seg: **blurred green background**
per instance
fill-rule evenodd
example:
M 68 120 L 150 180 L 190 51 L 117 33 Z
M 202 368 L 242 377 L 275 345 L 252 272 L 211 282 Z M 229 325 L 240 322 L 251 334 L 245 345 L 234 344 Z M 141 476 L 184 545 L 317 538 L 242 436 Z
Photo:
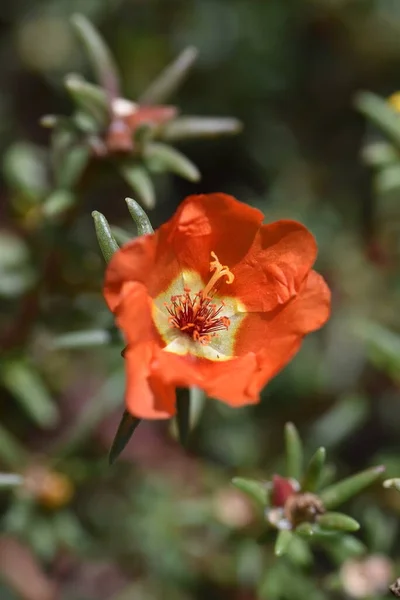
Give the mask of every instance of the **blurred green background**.
M 400 273 L 400 178 L 384 170 L 374 174 L 362 158 L 371 140 L 385 140 L 354 108 L 354 95 L 364 88 L 386 97 L 400 88 L 400 2 L 394 0 L 170 0 L 7 0 L 0 5 L 0 146 L 3 157 L 0 185 L 0 394 L 0 469 L 25 476 L 23 486 L 0 488 L 0 596 L 2 600 L 198 600 L 234 600 L 312 598 L 381 597 L 368 578 L 373 569 L 362 575 L 369 585 L 350 585 L 346 553 L 334 557 L 318 552 L 314 561 L 303 555 L 291 562 L 274 558 L 272 545 L 255 543 L 263 528 L 262 517 L 229 480 L 236 475 L 266 479 L 283 469 L 283 424 L 290 419 L 300 428 L 309 457 L 318 445 L 324 444 L 337 475 L 347 475 L 372 464 L 385 463 L 388 476 L 400 475 Z M 78 204 L 69 216 L 44 225 L 35 218 L 35 205 L 49 175 L 43 157 L 50 135 L 38 122 L 43 113 L 71 114 L 72 106 L 63 88 L 63 76 L 78 71 L 93 79 L 86 58 L 68 22 L 74 11 L 82 11 L 103 33 L 121 70 L 125 96 L 134 99 L 187 44 L 198 47 L 199 59 L 173 101 L 184 114 L 235 116 L 244 123 L 244 132 L 235 137 L 187 142 L 179 146 L 199 168 L 203 178 L 197 185 L 164 174 L 156 179 L 157 207 L 149 213 L 154 228 L 168 218 L 182 199 L 189 193 L 223 191 L 262 209 L 268 221 L 283 217 L 299 219 L 313 231 L 319 244 L 318 270 L 324 274 L 333 291 L 333 313 L 329 324 L 306 340 L 297 358 L 266 388 L 260 406 L 235 411 L 209 400 L 185 452 L 178 444 L 168 423 L 142 423 L 121 458 L 111 469 L 106 459 L 123 407 L 124 379 L 120 342 L 76 349 L 55 347 L 57 336 L 78 330 L 112 330 L 113 321 L 100 295 L 104 266 L 95 235 L 90 211 L 99 209 L 112 224 L 136 233 L 123 199 L 132 192 L 113 173 L 97 161 L 85 172 L 78 188 Z M 400 494 L 377 486 L 345 508 L 362 523 L 360 538 L 373 556 L 381 555 L 391 578 L 400 575 L 398 527 Z

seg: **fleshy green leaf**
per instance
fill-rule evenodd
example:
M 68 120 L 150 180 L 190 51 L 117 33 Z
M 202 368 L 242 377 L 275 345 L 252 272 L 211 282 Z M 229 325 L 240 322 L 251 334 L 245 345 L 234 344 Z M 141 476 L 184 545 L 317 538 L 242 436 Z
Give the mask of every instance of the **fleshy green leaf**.
M 136 163 L 125 162 L 118 165 L 122 176 L 131 188 L 137 197 L 146 208 L 151 209 L 155 207 L 155 190 L 151 179 L 146 169 Z
M 23 360 L 6 361 L 1 367 L 0 376 L 4 385 L 12 394 L 32 420 L 42 428 L 51 428 L 57 423 L 58 417 L 58 411 L 50 396 L 50 395 L 39 374 L 33 367 Z
M 118 97 L 120 88 L 118 71 L 112 55 L 98 31 L 87 18 L 80 14 L 76 14 L 71 17 L 71 23 L 84 45 L 100 86 L 112 97 Z
M 121 246 L 131 241 L 132 237 L 127 231 L 120 227 L 116 226 L 111 226 L 111 231 L 113 236 L 118 244 Z
M 190 161 L 187 157 L 177 150 L 166 144 L 151 142 L 144 147 L 143 155 L 148 165 L 149 169 L 160 172 L 169 171 L 178 175 L 192 182 L 197 182 L 201 177 L 200 172 L 195 164 Z
M 156 79 L 141 96 L 138 103 L 145 104 L 158 104 L 163 103 L 176 91 L 194 63 L 198 55 L 197 49 L 193 47 L 187 47 L 177 58 L 177 59 L 164 69 Z
M 109 455 L 109 464 L 112 465 L 124 449 L 127 444 L 132 436 L 135 430 L 140 423 L 141 419 L 131 416 L 127 411 L 124 411 L 116 434 L 111 447 Z
M 320 515 L 317 520 L 319 526 L 323 529 L 342 531 L 351 532 L 357 531 L 360 527 L 359 523 L 355 520 L 349 516 L 342 513 L 336 512 L 327 512 L 327 513 Z
M 0 488 L 9 487 L 15 487 L 21 485 L 23 482 L 23 478 L 21 475 L 12 473 L 0 473 Z
M 287 553 L 290 545 L 293 539 L 293 535 L 292 531 L 288 530 L 282 530 L 278 533 L 277 537 L 274 551 L 276 556 L 278 557 L 282 556 Z
M 46 194 L 48 189 L 47 164 L 47 152 L 42 148 L 26 142 L 16 142 L 9 147 L 4 155 L 3 164 L 3 171 L 8 184 L 14 189 L 23 194 L 33 202 L 40 200 Z
M 153 233 L 154 231 L 147 215 L 143 209 L 135 200 L 130 198 L 126 198 L 125 201 L 127 204 L 129 212 L 137 227 L 137 232 L 138 236 L 140 236 Z
M 400 163 L 397 163 L 386 166 L 383 166 L 376 174 L 374 180 L 374 185 L 375 189 L 378 194 L 387 194 L 391 192 L 398 191 L 400 187 Z
M 10 470 L 19 470 L 23 468 L 27 460 L 27 453 L 19 440 L 15 437 L 4 427 L 0 425 L 0 460 L 3 466 L 7 466 Z
M 375 142 L 367 143 L 362 150 L 362 157 L 365 163 L 374 167 L 385 167 L 400 162 L 400 154 L 392 144 L 384 141 Z
M 73 193 L 68 190 L 63 189 L 59 189 L 52 192 L 46 199 L 43 203 L 41 209 L 44 216 L 49 219 L 55 219 L 61 215 L 75 204 L 76 197 Z
M 78 107 L 92 116 L 99 125 L 106 125 L 109 119 L 110 111 L 105 91 L 100 87 L 86 81 L 80 76 L 72 74 L 65 77 L 65 87 Z
M 325 507 L 329 510 L 335 508 L 346 501 L 359 493 L 367 487 L 377 481 L 385 470 L 385 466 L 376 466 L 349 477 L 324 489 L 320 492 L 319 496 Z
M 323 469 L 325 465 L 326 451 L 324 447 L 320 447 L 314 454 L 311 459 L 307 467 L 303 482 L 301 488 L 304 491 L 309 491 L 313 492 L 317 490 L 320 482 Z
M 106 262 L 109 262 L 112 256 L 119 248 L 112 234 L 110 226 L 104 215 L 97 211 L 93 211 L 92 214 L 95 224 L 95 229 L 98 242 L 103 255 Z
M 109 344 L 112 339 L 112 335 L 110 331 L 103 329 L 94 330 L 78 331 L 64 334 L 54 339 L 52 344 L 53 348 L 60 349 L 68 349 L 83 348 L 104 345 Z
M 303 464 L 303 445 L 297 430 L 293 423 L 287 423 L 285 426 L 285 434 L 286 454 L 287 466 L 286 473 L 287 477 L 300 481 L 302 476 Z
M 266 484 L 257 480 L 250 479 L 238 477 L 232 478 L 232 484 L 248 496 L 254 500 L 264 509 L 266 508 L 268 502 L 267 493 L 267 489 Z
M 370 92 L 360 92 L 355 99 L 355 104 L 359 111 L 365 116 L 384 133 L 398 145 L 400 145 L 400 117 L 386 100 Z
M 182 116 L 170 121 L 161 127 L 161 137 L 167 141 L 175 141 L 188 139 L 207 138 L 212 138 L 224 135 L 232 135 L 238 133 L 242 130 L 242 125 L 240 121 L 234 118 L 190 116 Z

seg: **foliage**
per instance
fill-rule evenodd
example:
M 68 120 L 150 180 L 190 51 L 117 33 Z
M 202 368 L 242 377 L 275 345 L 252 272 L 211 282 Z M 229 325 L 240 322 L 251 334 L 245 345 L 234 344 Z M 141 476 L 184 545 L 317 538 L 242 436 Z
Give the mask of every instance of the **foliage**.
M 235 600 L 311 598 L 382 597 L 399 574 L 399 347 L 399 118 L 395 93 L 399 89 L 400 11 L 396 2 L 301 0 L 260 2 L 207 0 L 85 2 L 85 17 L 73 15 L 80 3 L 51 0 L 11 5 L 0 17 L 3 28 L 0 107 L 3 174 L 0 243 L 0 339 L 1 355 L 0 484 L 1 488 L 0 597 L 27 600 L 89 600 L 231 598 Z M 191 414 L 179 425 L 142 422 L 128 443 L 134 423 L 122 419 L 122 435 L 115 436 L 123 412 L 124 370 L 120 354 L 124 344 L 101 297 L 104 262 L 98 249 L 96 231 L 114 247 L 143 232 L 150 222 L 128 195 L 143 203 L 155 228 L 169 217 L 184 196 L 194 192 L 224 190 L 261 209 L 268 219 L 297 218 L 313 231 L 319 243 L 318 267 L 333 289 L 334 305 L 331 323 L 307 341 L 298 357 L 265 389 L 261 405 L 235 412 L 191 390 Z M 287 477 L 297 479 L 305 492 L 317 492 L 329 509 L 319 524 L 299 523 L 296 531 L 268 526 L 265 512 L 268 487 L 263 482 L 284 471 L 286 455 Z M 140 122 L 133 119 L 142 105 L 162 108 Z M 386 465 L 385 484 L 363 488 L 381 475 L 374 465 Z M 185 450 L 175 440 L 188 435 L 189 416 L 192 426 Z M 111 469 L 106 462 L 110 446 L 112 461 L 125 449 Z M 299 427 L 286 426 L 286 442 L 281 432 L 287 420 Z

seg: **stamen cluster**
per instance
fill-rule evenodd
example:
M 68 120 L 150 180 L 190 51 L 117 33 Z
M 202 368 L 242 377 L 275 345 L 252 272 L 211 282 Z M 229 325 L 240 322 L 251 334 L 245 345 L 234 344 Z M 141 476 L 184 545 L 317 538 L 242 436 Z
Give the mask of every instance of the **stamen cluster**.
M 171 325 L 189 336 L 194 340 L 206 345 L 210 343 L 212 338 L 216 336 L 218 331 L 227 330 L 230 325 L 230 321 L 228 317 L 220 315 L 225 305 L 222 300 L 219 307 L 212 301 L 212 297 L 205 295 L 203 290 L 192 295 L 190 288 L 184 288 L 184 293 L 179 295 L 172 296 L 169 304 L 165 304 L 167 310 L 170 315 L 169 320 Z

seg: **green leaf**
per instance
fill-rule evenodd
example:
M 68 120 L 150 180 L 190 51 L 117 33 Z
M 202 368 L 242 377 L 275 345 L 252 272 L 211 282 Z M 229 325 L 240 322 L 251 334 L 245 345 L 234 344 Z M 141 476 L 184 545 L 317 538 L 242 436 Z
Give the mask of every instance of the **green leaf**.
M 320 492 L 319 496 L 325 507 L 329 510 L 337 507 L 359 493 L 367 487 L 377 481 L 385 470 L 385 466 L 376 466 L 349 477 L 341 481 L 326 488 Z
M 264 509 L 266 508 L 268 501 L 267 492 L 267 488 L 266 484 L 257 480 L 250 479 L 238 477 L 232 478 L 232 484 L 248 496 L 254 500 Z
M 6 428 L 0 425 L 0 460 L 2 465 L 12 470 L 21 470 L 26 464 L 28 457 L 26 451 L 17 438 L 10 433 Z
M 204 409 L 207 397 L 203 390 L 194 386 L 189 389 L 190 401 L 190 428 L 192 429 L 196 426 L 200 419 Z
M 176 417 L 179 440 L 182 445 L 186 447 L 190 430 L 190 396 L 189 389 L 185 388 L 181 388 L 177 390 L 176 409 Z
M 156 79 L 141 96 L 138 103 L 150 105 L 163 103 L 177 90 L 181 83 L 188 73 L 198 56 L 198 50 L 194 47 L 187 47 L 177 58 L 177 59 L 164 69 Z
M 323 529 L 342 531 L 351 532 L 357 531 L 360 527 L 359 523 L 355 520 L 347 515 L 337 512 L 328 512 L 321 515 L 317 518 L 318 525 Z
M 21 485 L 23 482 L 23 478 L 21 475 L 12 473 L 0 473 L 0 488 L 9 487 L 15 487 Z
M 127 204 L 129 212 L 137 227 L 137 232 L 138 236 L 140 236 L 153 233 L 154 231 L 152 227 L 151 223 L 147 215 L 143 209 L 135 200 L 130 198 L 126 198 L 125 201 Z
M 109 262 L 112 256 L 119 248 L 112 234 L 111 229 L 105 217 L 101 213 L 97 211 L 93 211 L 92 214 L 95 224 L 95 229 L 98 242 L 103 255 L 106 262 Z
M 86 330 L 67 333 L 55 338 L 52 343 L 52 347 L 56 349 L 71 349 L 91 347 L 109 344 L 112 340 L 112 335 L 109 330 L 101 329 L 96 330 Z
M 123 162 L 119 166 L 120 173 L 127 183 L 132 189 L 134 193 L 140 201 L 146 208 L 151 209 L 155 207 L 155 190 L 151 179 L 146 169 L 136 163 Z
M 199 181 L 201 177 L 200 172 L 195 164 L 190 161 L 187 157 L 177 150 L 168 145 L 154 142 L 150 142 L 144 147 L 143 155 L 149 168 L 160 172 L 169 171 L 178 175 L 190 181 L 195 182 Z
M 395 163 L 400 163 L 400 154 L 392 144 L 384 141 L 380 141 L 378 142 L 371 142 L 366 144 L 362 150 L 362 158 L 365 163 L 373 167 L 385 167 Z
M 391 192 L 398 191 L 400 187 L 400 163 L 392 164 L 393 165 L 384 166 L 376 173 L 374 181 L 374 185 L 375 189 L 378 194 L 387 194 Z
M 132 240 L 132 235 L 122 228 L 117 226 L 111 226 L 111 231 L 113 236 L 117 243 L 121 246 L 127 243 Z
M 300 481 L 302 476 L 303 464 L 303 448 L 301 439 L 296 428 L 293 423 L 287 423 L 285 426 L 285 434 L 286 456 L 287 464 L 286 473 L 287 477 Z
M 83 43 L 97 78 L 98 82 L 112 98 L 119 96 L 119 92 L 120 88 L 118 71 L 113 58 L 106 44 L 97 30 L 87 18 L 80 14 L 76 14 L 71 17 L 71 23 L 80 39 Z
M 108 122 L 110 118 L 110 109 L 106 93 L 102 88 L 86 81 L 80 75 L 71 74 L 66 77 L 64 82 L 66 88 L 77 107 L 81 109 L 86 113 L 93 117 L 97 124 L 104 127 Z
M 390 105 L 386 100 L 370 92 L 361 92 L 355 96 L 355 105 L 362 114 L 368 118 L 368 120 L 381 129 L 396 145 L 400 145 L 400 116 Z
M 56 167 L 55 172 L 55 177 L 56 187 L 67 190 L 73 188 L 80 179 L 90 160 L 90 152 L 87 147 L 76 143 L 74 139 L 71 144 L 67 144 L 63 147 L 59 146 L 59 161 L 55 163 Z M 53 137 L 61 134 L 55 132 Z
M 288 530 L 282 530 L 278 533 L 275 545 L 274 552 L 277 557 L 280 557 L 287 553 L 290 545 L 293 539 L 293 535 L 292 531 Z
M 76 198 L 74 194 L 67 190 L 63 189 L 59 189 L 52 192 L 46 199 L 43 203 L 41 207 L 42 213 L 46 218 L 53 220 L 62 215 L 70 208 L 75 204 Z
M 189 139 L 208 138 L 213 138 L 225 135 L 231 135 L 239 133 L 243 127 L 240 121 L 234 118 L 190 116 L 182 116 L 170 121 L 161 127 L 161 136 L 163 140 L 174 141 Z
M 38 425 L 43 428 L 51 428 L 57 423 L 59 416 L 58 411 L 51 398 L 38 372 L 24 360 L 5 361 L 1 367 L 0 376 L 6 388 L 10 391 L 29 417 Z
M 47 193 L 49 186 L 47 168 L 48 155 L 46 150 L 33 144 L 25 142 L 16 142 L 9 147 L 6 152 L 3 161 L 3 172 L 8 184 L 12 188 L 16 190 L 33 202 L 40 200 Z
M 320 447 L 311 458 L 306 470 L 306 472 L 301 487 L 302 491 L 309 491 L 313 492 L 317 490 L 320 482 L 322 473 L 325 465 L 326 451 L 324 447 Z
M 124 449 L 128 442 L 132 436 L 135 430 L 140 423 L 141 419 L 131 416 L 126 410 L 123 414 L 117 432 L 113 441 L 109 454 L 109 464 L 112 465 L 116 460 Z

